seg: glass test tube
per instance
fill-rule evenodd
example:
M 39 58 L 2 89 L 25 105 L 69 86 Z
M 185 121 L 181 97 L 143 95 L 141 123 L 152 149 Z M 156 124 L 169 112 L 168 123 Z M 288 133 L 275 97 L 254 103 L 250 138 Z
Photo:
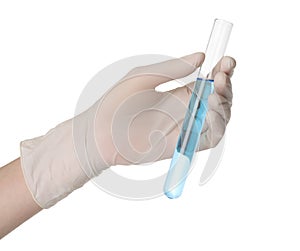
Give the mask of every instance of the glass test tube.
M 164 186 L 164 192 L 167 197 L 172 199 L 179 197 L 182 193 L 187 176 L 189 172 L 194 154 L 198 146 L 201 133 L 207 112 L 208 100 L 209 95 L 214 91 L 214 82 L 212 72 L 213 68 L 224 55 L 233 24 L 223 20 L 215 19 L 205 54 L 205 60 L 199 71 L 198 75 L 185 117 L 176 147 L 173 156 L 167 176 Z

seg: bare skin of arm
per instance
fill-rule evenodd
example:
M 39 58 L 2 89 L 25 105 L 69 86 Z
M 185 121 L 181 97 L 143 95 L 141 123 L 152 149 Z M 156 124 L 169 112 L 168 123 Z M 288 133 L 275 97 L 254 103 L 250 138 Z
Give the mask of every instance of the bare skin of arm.
M 33 199 L 31 194 L 26 185 L 22 171 L 21 166 L 20 159 L 18 158 L 0 169 L 0 232 L 0 239 L 17 227 L 37 213 L 42 210 Z

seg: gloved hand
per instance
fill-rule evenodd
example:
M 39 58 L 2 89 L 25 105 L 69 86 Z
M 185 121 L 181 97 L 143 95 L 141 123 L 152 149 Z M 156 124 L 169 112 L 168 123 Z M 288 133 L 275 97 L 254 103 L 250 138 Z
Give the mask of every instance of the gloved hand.
M 21 142 L 21 162 L 24 175 L 27 185 L 38 205 L 42 208 L 48 208 L 66 196 L 74 190 L 80 187 L 90 179 L 98 175 L 105 169 L 113 165 L 139 164 L 168 158 L 172 156 L 192 91 L 193 83 L 167 92 L 158 92 L 154 89 L 162 83 L 187 76 L 200 66 L 205 58 L 203 53 L 195 53 L 179 59 L 170 60 L 165 62 L 136 68 L 131 71 L 90 108 L 74 118 L 60 124 L 43 136 Z M 213 76 L 215 80 L 215 93 L 209 97 L 207 119 L 200 140 L 200 150 L 214 147 L 220 140 L 224 134 L 226 125 L 229 121 L 232 95 L 230 78 L 236 63 L 232 58 L 224 57 L 216 66 L 213 71 Z

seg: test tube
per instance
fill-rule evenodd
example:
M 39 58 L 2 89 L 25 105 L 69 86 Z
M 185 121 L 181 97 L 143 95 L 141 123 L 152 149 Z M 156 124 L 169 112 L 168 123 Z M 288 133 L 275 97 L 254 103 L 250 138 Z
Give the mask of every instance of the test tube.
M 224 20 L 219 19 L 215 19 L 205 53 L 205 60 L 200 69 L 197 77 L 189 104 L 181 130 L 164 185 L 164 192 L 167 197 L 171 199 L 179 197 L 182 193 L 187 176 L 189 173 L 194 154 L 198 146 L 201 133 L 207 112 L 208 100 L 209 95 L 213 93 L 214 89 L 214 81 L 212 73 L 213 68 L 224 55 L 226 48 L 229 39 L 233 24 Z

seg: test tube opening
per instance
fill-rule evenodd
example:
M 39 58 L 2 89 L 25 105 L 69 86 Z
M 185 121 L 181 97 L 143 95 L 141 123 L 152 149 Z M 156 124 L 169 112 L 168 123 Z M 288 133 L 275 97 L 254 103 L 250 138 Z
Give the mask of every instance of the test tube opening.
M 224 55 L 229 39 L 233 25 L 232 23 L 221 19 L 215 19 L 214 22 L 209 38 L 205 53 L 205 60 L 200 69 L 199 70 L 199 76 L 203 75 L 202 76 L 208 79 L 213 79 L 212 72 L 213 68 L 219 61 Z

